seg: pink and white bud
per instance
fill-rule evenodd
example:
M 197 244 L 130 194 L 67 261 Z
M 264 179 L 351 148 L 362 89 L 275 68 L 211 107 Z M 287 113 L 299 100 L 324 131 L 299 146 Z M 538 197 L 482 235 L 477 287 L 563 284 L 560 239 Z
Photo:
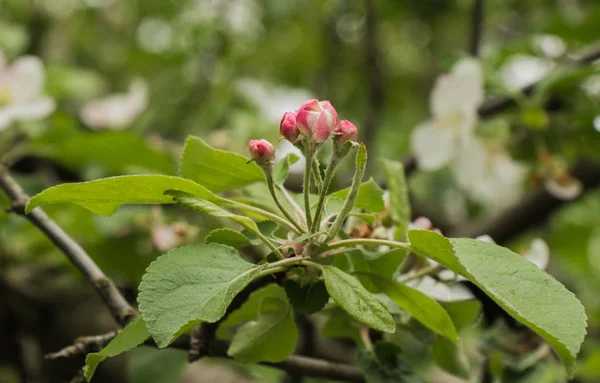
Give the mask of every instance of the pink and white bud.
M 347 120 L 343 120 L 339 122 L 339 124 L 334 131 L 334 138 L 338 143 L 342 144 L 348 141 L 356 141 L 358 137 L 358 132 L 357 128 L 354 124 Z
M 272 144 L 267 141 L 263 139 L 258 140 L 250 140 L 249 142 L 248 149 L 250 153 L 252 160 L 259 162 L 265 162 L 270 160 L 274 158 L 275 150 Z
M 290 112 L 286 112 L 283 116 L 280 123 L 280 134 L 292 143 L 295 143 L 300 133 L 297 127 L 296 122 L 296 114 Z
M 297 127 L 301 134 L 302 134 L 309 139 L 321 143 L 326 141 L 330 136 L 338 122 L 338 114 L 329 101 L 319 101 L 315 99 L 312 99 L 305 102 L 300 108 L 296 117 Z

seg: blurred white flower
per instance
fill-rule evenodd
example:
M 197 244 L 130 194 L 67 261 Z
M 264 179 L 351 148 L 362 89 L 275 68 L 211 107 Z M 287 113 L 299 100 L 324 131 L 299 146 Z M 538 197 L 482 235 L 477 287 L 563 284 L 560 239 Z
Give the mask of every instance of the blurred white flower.
M 490 236 L 486 234 L 476 237 L 475 239 L 485 242 L 491 243 L 492 244 L 496 244 L 495 240 Z
M 10 66 L 6 61 L 4 55 L 0 50 L 0 129 L 5 128 L 15 121 L 25 121 L 38 120 L 46 117 L 52 113 L 55 109 L 55 104 L 54 100 L 44 94 L 43 91 L 45 80 L 45 73 L 43 64 L 41 60 L 32 56 L 25 56 L 18 59 Z
M 80 112 L 80 116 L 84 124 L 94 129 L 109 129 L 113 130 L 126 128 L 147 106 L 147 96 L 148 90 L 146 84 L 140 80 L 132 82 L 128 93 L 124 94 L 114 94 L 102 99 L 93 100 L 85 104 Z
M 470 290 L 462 284 L 458 283 L 447 283 L 441 282 L 430 276 L 425 276 L 419 279 L 407 281 L 406 284 L 411 287 L 416 289 L 437 300 L 445 302 L 459 301 L 473 299 L 474 297 Z
M 530 245 L 523 255 L 524 257 L 539 268 L 543 270 L 547 267 L 549 259 L 550 252 L 547 243 L 543 240 L 539 238 L 536 238 L 532 240 Z
M 279 86 L 270 85 L 258 80 L 249 78 L 244 78 L 237 82 L 236 87 L 239 92 L 258 107 L 262 117 L 267 121 L 279 123 L 284 113 L 289 111 L 296 110 L 307 100 L 314 98 L 312 93 L 305 89 L 299 88 L 290 88 Z
M 452 160 L 455 156 L 457 148 L 461 143 L 462 138 L 471 134 L 474 130 L 477 119 L 477 110 L 483 100 L 483 74 L 480 62 L 474 59 L 468 58 L 460 61 L 455 65 L 450 74 L 440 76 L 437 80 L 430 98 L 430 110 L 433 118 L 417 126 L 412 134 L 412 148 L 420 167 L 426 170 L 434 170 L 442 167 Z
M 468 137 L 457 156 L 454 170 L 457 182 L 469 195 L 473 199 L 485 205 L 491 211 L 498 210 L 508 206 L 515 202 L 521 194 L 522 184 L 527 172 L 526 168 L 512 159 L 504 148 L 493 143 L 485 143 L 474 137 Z
M 552 63 L 546 60 L 533 56 L 521 54 L 517 54 L 508 59 L 499 70 L 499 76 L 501 80 L 508 89 L 515 91 L 532 84 L 540 80 L 549 73 L 552 68 Z
M 583 186 L 582 182 L 578 179 L 573 177 L 567 173 L 566 173 L 558 177 L 554 177 L 547 179 L 544 183 L 546 190 L 553 196 L 558 199 L 565 200 L 571 200 L 577 198 L 581 194 L 583 190 Z
M 566 44 L 563 39 L 556 35 L 551 35 L 548 34 L 544 35 L 539 35 L 534 37 L 533 42 L 542 52 L 545 56 L 552 58 L 557 58 L 565 54 L 567 48 Z

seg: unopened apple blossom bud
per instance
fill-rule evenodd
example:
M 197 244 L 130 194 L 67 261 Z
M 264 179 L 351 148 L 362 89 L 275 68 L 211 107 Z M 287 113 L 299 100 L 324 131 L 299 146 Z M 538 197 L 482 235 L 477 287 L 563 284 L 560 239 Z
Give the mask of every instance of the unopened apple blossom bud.
M 274 158 L 275 150 L 272 144 L 264 139 L 258 140 L 250 140 L 249 142 L 248 149 L 250 153 L 251 159 L 259 163 L 264 163 L 273 159 Z
M 292 143 L 295 143 L 300 133 L 296 125 L 296 114 L 290 112 L 286 112 L 283 116 L 280 123 L 280 134 Z
M 357 128 L 354 124 L 347 120 L 343 120 L 339 122 L 339 124 L 334 131 L 334 138 L 338 143 L 342 144 L 349 141 L 356 141 L 358 137 L 358 132 Z
M 319 101 L 315 99 L 312 99 L 305 102 L 300 108 L 296 117 L 297 127 L 301 134 L 309 139 L 319 143 L 325 142 L 330 136 L 338 121 L 338 114 L 329 101 Z

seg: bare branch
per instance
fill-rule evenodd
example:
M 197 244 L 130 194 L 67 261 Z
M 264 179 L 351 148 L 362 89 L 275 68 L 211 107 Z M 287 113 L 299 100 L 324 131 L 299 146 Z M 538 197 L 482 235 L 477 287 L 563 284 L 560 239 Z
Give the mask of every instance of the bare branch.
M 476 57 L 480 55 L 479 54 L 481 42 L 483 31 L 484 7 L 484 0 L 473 0 L 473 6 L 471 22 L 471 36 L 469 44 L 469 51 L 471 55 Z
M 113 331 L 108 333 L 99 335 L 81 337 L 77 339 L 75 343 L 53 353 L 46 354 L 44 358 L 51 360 L 61 358 L 68 358 L 86 354 L 92 352 L 98 352 L 118 334 L 118 331 Z
M 0 164 L 0 188 L 4 191 L 11 201 L 11 211 L 21 215 L 28 219 L 56 245 L 66 256 L 69 260 L 84 276 L 90 282 L 117 322 L 121 325 L 125 324 L 136 315 L 136 311 L 131 307 L 113 283 L 102 271 L 80 245 L 76 242 L 39 207 L 25 215 L 25 208 L 30 198 L 12 177 L 8 174 L 8 170 Z

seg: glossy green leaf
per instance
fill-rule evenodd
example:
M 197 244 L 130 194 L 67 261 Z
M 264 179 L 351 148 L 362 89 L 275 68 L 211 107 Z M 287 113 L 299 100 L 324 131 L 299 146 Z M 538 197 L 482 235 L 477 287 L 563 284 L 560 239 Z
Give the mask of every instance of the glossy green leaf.
M 449 240 L 438 234 L 430 231 L 409 231 L 411 246 L 420 254 L 429 257 L 473 282 L 513 317 L 528 326 L 550 344 L 564 363 L 568 373 L 572 376 L 575 370 L 575 360 L 586 333 L 586 316 L 583 307 L 577 298 L 560 283 L 521 256 L 505 248 L 482 241 L 471 239 L 453 239 Z
M 383 190 L 377 185 L 373 179 L 370 179 L 360 185 L 358 196 L 354 206 L 357 208 L 365 210 L 369 212 L 380 212 L 384 210 L 385 206 L 383 198 Z M 328 195 L 326 198 L 331 199 L 345 200 L 350 191 L 349 187 Z
M 101 215 L 112 215 L 123 204 L 169 204 L 174 203 L 173 198 L 163 193 L 167 190 L 173 189 L 186 192 L 215 203 L 226 201 L 218 197 L 202 186 L 192 181 L 178 177 L 159 175 L 135 175 L 127 176 L 110 177 L 93 181 L 77 183 L 68 183 L 49 188 L 31 198 L 25 211 L 29 212 L 36 207 L 47 204 L 58 203 L 74 203 Z
M 320 267 L 323 273 L 327 290 L 336 303 L 355 319 L 360 322 L 365 324 L 374 329 L 386 332 L 393 333 L 396 326 L 395 322 L 391 315 L 375 297 L 365 289 L 357 278 L 348 274 L 333 266 L 321 265 Z
M 287 279 L 284 286 L 288 298 L 295 310 L 309 315 L 315 313 L 323 308 L 330 298 L 326 288 L 323 280 L 319 280 L 312 283 L 303 284 L 295 280 Z
M 265 297 L 260 302 L 258 319 L 247 323 L 240 328 L 235 335 L 228 350 L 228 355 L 232 356 L 237 360 L 244 363 L 253 363 L 262 361 L 273 362 L 278 362 L 282 361 L 294 352 L 298 337 L 296 325 L 294 321 L 291 305 L 285 300 L 272 297 Z
M 207 235 L 205 239 L 205 243 L 217 243 L 229 246 L 238 249 L 245 246 L 249 246 L 251 243 L 248 238 L 238 231 L 226 228 L 220 228 L 212 231 Z
M 405 177 L 403 164 L 400 162 L 388 160 L 382 160 L 383 169 L 385 173 L 389 195 L 389 209 L 391 217 L 394 223 L 401 227 L 405 227 L 411 222 L 411 210 L 408 192 L 408 186 Z
M 299 160 L 299 156 L 293 153 L 291 153 L 281 160 L 274 166 L 273 175 L 274 182 L 277 184 L 283 184 L 288 176 L 290 167 L 294 164 Z
M 396 303 L 400 307 L 404 309 L 425 326 L 434 332 L 445 337 L 451 341 L 456 343 L 457 335 L 456 330 L 452 321 L 448 314 L 440 304 L 425 294 L 402 283 L 389 279 L 385 279 L 377 275 L 369 274 L 368 276 L 379 289 Z
M 210 190 L 216 192 L 239 188 L 255 182 L 264 180 L 264 174 L 258 165 L 253 162 L 247 164 L 248 158 L 238 154 L 217 149 L 211 147 L 199 137 L 189 136 L 186 140 L 180 164 L 180 175 L 185 178 L 192 180 L 204 186 Z
M 165 347 L 174 340 L 181 330 L 202 321 L 215 322 L 221 318 L 234 297 L 257 276 L 264 266 L 258 266 L 244 261 L 234 248 L 218 244 L 204 244 L 177 248 L 160 257 L 150 265 L 139 287 L 138 301 L 140 310 L 151 334 L 159 347 Z
M 91 353 L 86 356 L 86 364 L 83 369 L 85 378 L 89 382 L 92 378 L 98 365 L 107 358 L 116 356 L 135 348 L 146 341 L 151 336 L 142 317 L 137 317 L 130 322 L 107 346 L 99 352 L 95 353 Z

